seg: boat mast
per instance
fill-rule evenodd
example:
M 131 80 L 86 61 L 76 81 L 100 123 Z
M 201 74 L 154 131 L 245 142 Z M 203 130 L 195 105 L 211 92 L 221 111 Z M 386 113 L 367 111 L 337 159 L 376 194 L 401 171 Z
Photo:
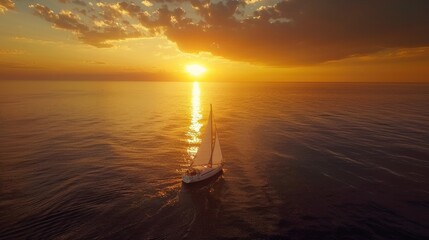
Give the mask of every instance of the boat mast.
M 209 163 L 209 166 L 211 169 L 212 165 L 212 161 L 214 148 L 213 133 L 213 121 L 212 108 L 212 104 L 210 104 L 210 114 L 211 118 L 210 127 L 211 133 L 210 131 L 211 136 L 210 134 L 211 140 L 211 151 Z

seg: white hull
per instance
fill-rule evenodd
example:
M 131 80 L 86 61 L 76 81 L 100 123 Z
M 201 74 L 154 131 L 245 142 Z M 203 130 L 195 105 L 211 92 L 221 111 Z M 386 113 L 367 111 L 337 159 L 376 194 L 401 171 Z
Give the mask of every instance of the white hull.
M 194 175 L 187 175 L 185 174 L 182 179 L 183 182 L 186 183 L 192 183 L 202 181 L 214 176 L 215 175 L 221 171 L 222 171 L 222 165 L 217 165 L 219 166 L 214 166 L 211 168 L 205 168 L 201 169 L 199 173 Z

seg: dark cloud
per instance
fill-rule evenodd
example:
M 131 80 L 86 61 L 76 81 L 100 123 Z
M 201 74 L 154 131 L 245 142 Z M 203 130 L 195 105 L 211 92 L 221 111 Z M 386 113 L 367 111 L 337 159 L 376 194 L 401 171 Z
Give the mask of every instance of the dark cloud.
M 3 13 L 9 10 L 11 10 L 15 9 L 15 3 L 11 0 L 0 0 L 0 13 Z
M 119 5 L 120 4 L 110 4 L 99 2 L 98 1 L 97 5 L 101 11 L 99 13 L 100 16 L 104 19 L 108 21 L 114 21 L 121 18 L 123 14 Z
M 182 50 L 190 52 L 207 51 L 230 59 L 276 65 L 289 65 L 310 64 L 341 59 L 356 55 L 373 53 L 388 48 L 401 48 L 425 46 L 429 45 L 429 1 L 417 0 L 381 0 L 375 1 L 367 0 L 355 1 L 333 0 L 291 0 L 280 2 L 274 6 L 262 7 L 255 11 L 253 16 L 240 20 L 234 16 L 238 8 L 230 2 L 212 3 L 202 9 L 203 4 L 197 6 L 203 17 L 203 22 L 197 25 L 191 24 L 180 28 L 168 28 L 166 34 L 171 40 L 175 41 Z
M 59 28 L 67 29 L 77 32 L 80 39 L 85 42 L 97 46 L 106 47 L 108 41 L 140 36 L 127 17 L 136 20 L 149 31 L 149 35 L 163 34 L 176 43 L 181 50 L 187 52 L 197 52 L 206 51 L 229 59 L 280 66 L 314 64 L 356 56 L 371 54 L 388 49 L 423 47 L 429 45 L 429 1 L 421 0 L 362 0 L 358 1 L 346 0 L 297 0 L 279 1 L 273 5 L 264 5 L 264 1 L 247 1 L 243 0 L 223 1 L 193 0 L 189 1 L 175 0 L 152 0 L 156 5 L 150 7 L 143 5 L 142 1 L 109 3 L 98 2 L 96 12 L 92 11 L 93 7 L 87 6 L 87 12 L 95 12 L 91 16 L 91 22 L 82 23 L 72 12 L 61 12 L 56 14 L 41 7 L 37 8 L 33 7 L 36 13 Z M 93 24 L 95 20 L 102 21 L 102 27 Z
M 102 28 L 102 30 L 92 30 L 85 32 L 78 37 L 84 42 L 97 47 L 109 47 L 114 46 L 108 41 L 115 40 L 122 40 L 132 38 L 140 37 L 141 35 L 140 33 L 136 31 L 132 32 L 129 32 L 120 27 L 116 26 L 109 26 Z
M 47 7 L 39 4 L 34 4 L 36 5 L 30 5 L 30 9 L 31 7 L 34 11 L 34 15 L 35 14 L 43 18 L 49 22 L 53 23 L 54 27 L 70 30 L 74 31 L 79 33 L 88 31 L 90 29 L 89 28 L 80 22 L 80 18 L 75 14 L 71 12 L 67 11 L 62 11 L 57 14 L 53 11 Z
M 121 9 L 127 12 L 132 15 L 138 14 L 142 12 L 142 8 L 139 6 L 133 3 L 121 2 L 120 1 L 119 5 Z
M 59 2 L 64 3 L 68 3 L 70 2 L 74 4 L 82 6 L 86 6 L 88 4 L 84 1 L 80 0 L 59 0 Z
M 81 0 L 74 0 L 71 2 L 77 5 L 84 6 L 86 6 L 86 2 Z

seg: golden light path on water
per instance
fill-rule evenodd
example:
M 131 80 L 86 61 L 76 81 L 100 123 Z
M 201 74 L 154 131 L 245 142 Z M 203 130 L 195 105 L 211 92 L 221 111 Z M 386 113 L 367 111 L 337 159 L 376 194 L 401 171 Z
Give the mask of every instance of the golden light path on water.
M 199 122 L 202 118 L 200 102 L 200 89 L 198 81 L 193 83 L 192 96 L 192 104 L 191 119 L 191 123 L 187 134 L 189 138 L 187 140 L 189 144 L 187 151 L 188 155 L 192 160 L 197 152 L 200 141 L 201 143 L 200 134 L 200 130 L 202 126 L 203 125 Z

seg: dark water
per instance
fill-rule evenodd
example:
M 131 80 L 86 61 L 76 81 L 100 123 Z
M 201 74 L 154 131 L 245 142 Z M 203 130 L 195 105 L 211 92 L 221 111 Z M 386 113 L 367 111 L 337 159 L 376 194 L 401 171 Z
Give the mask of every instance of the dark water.
M 226 239 L 237 238 L 262 239 L 429 239 L 429 84 L 311 84 L 199 83 L 200 98 L 193 83 L 95 82 L 0 82 L 0 239 Z M 193 187 L 182 187 L 181 177 L 195 145 L 195 126 L 206 121 L 209 103 L 213 103 L 215 117 L 225 160 L 225 172 L 216 179 Z

